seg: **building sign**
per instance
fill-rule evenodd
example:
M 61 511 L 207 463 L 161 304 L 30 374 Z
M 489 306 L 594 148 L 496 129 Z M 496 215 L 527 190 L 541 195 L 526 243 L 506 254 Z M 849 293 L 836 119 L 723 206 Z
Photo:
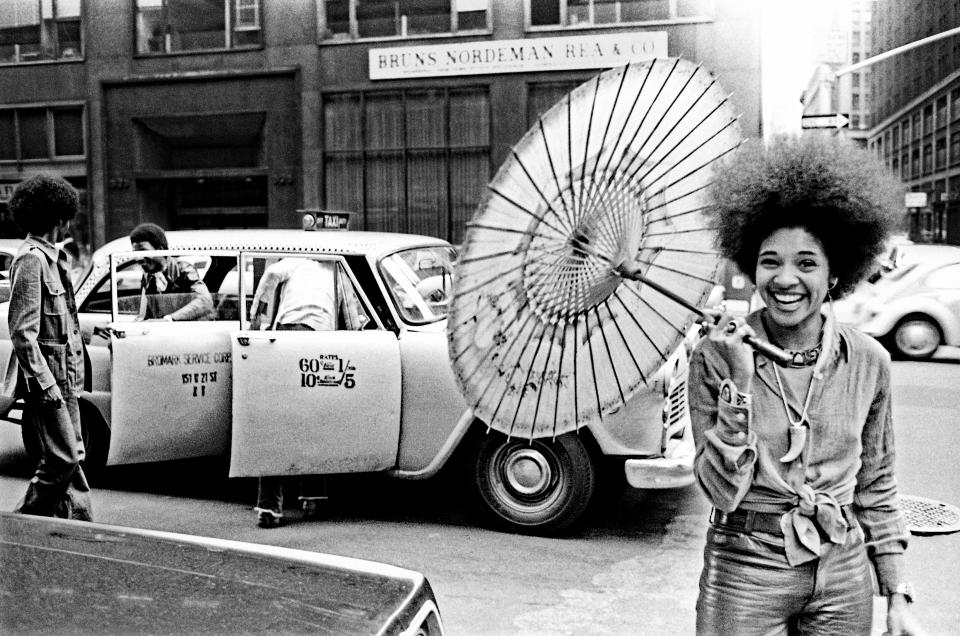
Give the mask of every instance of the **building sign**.
M 16 183 L 0 183 L 0 203 L 4 203 L 10 200 L 12 196 Z
M 667 33 L 660 31 L 633 32 L 578 36 L 491 41 L 460 42 L 449 44 L 376 48 L 369 49 L 369 78 L 373 80 L 444 76 L 609 68 L 667 55 Z
M 919 208 L 926 207 L 927 203 L 927 196 L 926 192 L 909 192 L 905 194 L 905 207 L 910 208 Z

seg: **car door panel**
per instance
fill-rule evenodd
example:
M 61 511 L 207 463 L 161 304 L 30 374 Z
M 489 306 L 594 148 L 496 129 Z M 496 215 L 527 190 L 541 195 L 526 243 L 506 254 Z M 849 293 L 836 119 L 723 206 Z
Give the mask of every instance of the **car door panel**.
M 449 360 L 446 333 L 444 329 L 432 326 L 415 331 L 408 330 L 401 333 L 400 338 L 403 372 L 402 420 L 404 424 L 401 437 L 398 459 L 398 468 L 403 471 L 420 471 L 426 469 L 441 451 L 449 436 L 468 407 L 458 387 Z
M 230 334 L 237 329 L 234 322 L 151 322 L 111 324 L 112 370 L 111 379 L 112 431 L 108 464 L 170 460 L 223 454 L 228 448 L 231 411 L 232 374 Z
M 230 477 L 383 471 L 395 466 L 400 425 L 400 354 L 396 335 L 385 331 L 240 331 L 231 339 L 234 364 Z

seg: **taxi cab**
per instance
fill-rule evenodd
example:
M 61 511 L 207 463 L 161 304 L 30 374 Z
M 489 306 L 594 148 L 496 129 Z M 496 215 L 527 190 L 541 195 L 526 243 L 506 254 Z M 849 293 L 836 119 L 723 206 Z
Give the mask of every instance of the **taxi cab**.
M 403 479 L 426 479 L 450 464 L 490 523 L 510 531 L 549 534 L 565 532 L 580 521 L 608 477 L 638 488 L 673 488 L 692 484 L 693 444 L 686 404 L 687 345 L 674 352 L 645 389 L 600 424 L 552 439 L 532 440 L 506 437 L 475 418 L 458 390 L 447 352 L 446 315 L 456 250 L 442 239 L 384 232 L 274 230 L 168 231 L 169 250 L 133 253 L 128 238 L 116 239 L 97 250 L 76 288 L 81 329 L 89 358 L 88 386 L 79 398 L 89 473 L 93 479 L 107 466 L 211 456 L 229 457 L 230 477 L 381 472 Z M 291 331 L 273 329 L 269 319 L 251 328 L 251 300 L 266 268 L 283 258 L 314 259 L 336 273 L 337 330 Z M 212 296 L 212 311 L 200 321 L 140 320 L 142 263 L 145 256 L 181 259 L 193 265 Z M 5 304 L 0 305 L 0 365 L 7 365 L 11 351 Z M 171 311 L 190 300 L 165 293 Z M 7 418 L 18 424 L 15 410 Z

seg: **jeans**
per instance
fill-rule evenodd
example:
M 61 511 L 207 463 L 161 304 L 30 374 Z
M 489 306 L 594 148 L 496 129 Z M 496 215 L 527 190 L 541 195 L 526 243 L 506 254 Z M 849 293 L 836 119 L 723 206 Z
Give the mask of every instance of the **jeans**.
M 25 497 L 14 511 L 26 514 L 92 521 L 92 504 L 90 498 L 90 489 L 81 465 L 84 455 L 79 409 L 76 396 L 66 396 L 58 409 L 29 395 L 25 399 L 24 420 L 22 425 L 32 427 L 39 444 L 41 455 L 34 475 L 30 482 Z
M 697 609 L 697 635 L 727 634 L 764 636 L 783 635 L 818 635 L 869 636 L 872 624 L 873 586 L 868 558 L 859 526 L 850 527 L 844 545 L 824 543 L 820 558 L 794 567 L 789 565 L 782 547 L 775 538 L 768 539 L 746 533 L 728 531 L 713 527 L 708 529 Z

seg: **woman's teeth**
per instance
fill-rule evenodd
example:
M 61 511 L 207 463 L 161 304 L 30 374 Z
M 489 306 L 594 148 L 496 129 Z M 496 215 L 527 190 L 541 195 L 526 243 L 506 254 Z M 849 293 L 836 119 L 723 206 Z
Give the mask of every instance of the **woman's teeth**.
M 775 293 L 771 295 L 778 303 L 782 305 L 786 305 L 793 304 L 799 302 L 803 298 L 803 294 L 791 293 Z

